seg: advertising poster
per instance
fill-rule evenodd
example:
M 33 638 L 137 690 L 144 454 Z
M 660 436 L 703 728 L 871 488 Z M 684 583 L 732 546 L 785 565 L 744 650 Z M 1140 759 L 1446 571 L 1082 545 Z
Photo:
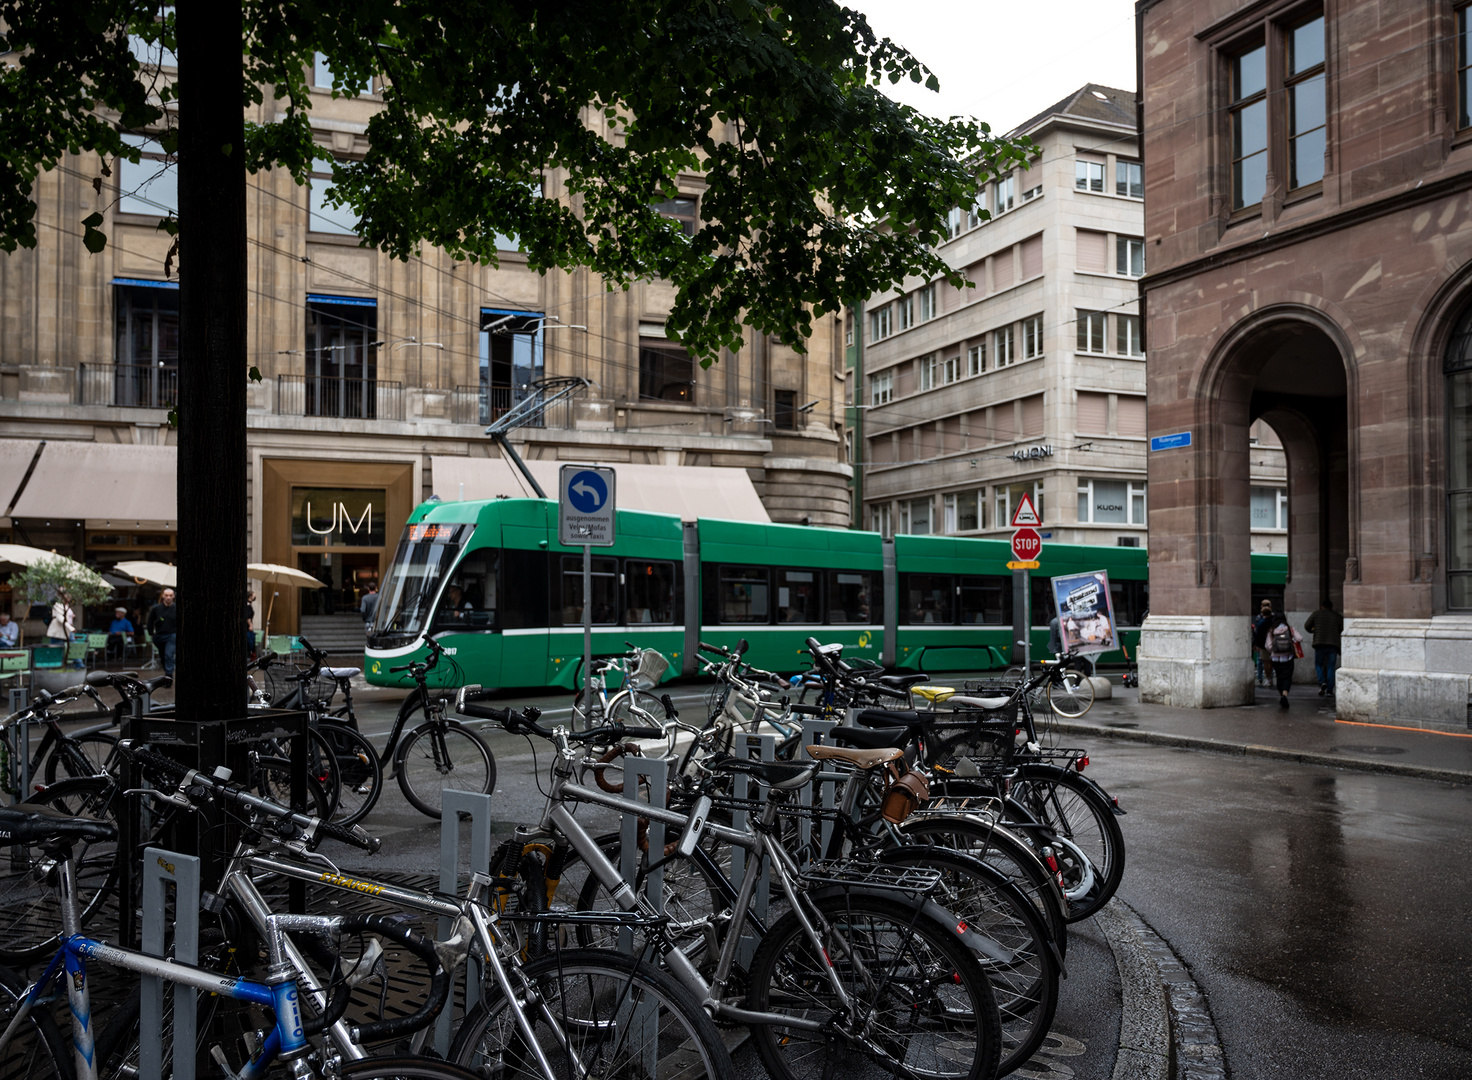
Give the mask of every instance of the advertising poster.
M 1077 654 L 1095 654 L 1113 650 L 1119 646 L 1107 572 L 1098 571 L 1051 578 L 1060 624 L 1060 632 L 1065 652 Z

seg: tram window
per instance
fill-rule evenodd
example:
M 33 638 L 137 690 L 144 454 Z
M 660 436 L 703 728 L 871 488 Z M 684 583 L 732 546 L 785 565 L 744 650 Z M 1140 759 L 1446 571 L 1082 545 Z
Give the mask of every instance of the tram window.
M 900 622 L 911 625 L 932 624 L 948 624 L 953 622 L 955 579 L 947 575 L 907 574 L 901 586 Z
M 594 625 L 617 625 L 619 616 L 617 562 L 614 558 L 593 557 L 592 562 L 592 621 Z M 561 580 L 561 624 L 567 626 L 581 625 L 583 621 L 583 560 L 581 556 L 563 556 Z
M 719 610 L 721 623 L 767 623 L 769 619 L 769 579 L 767 569 L 758 567 L 721 566 L 719 578 Z
M 1031 576 L 1031 601 L 1030 614 L 1032 626 L 1040 627 L 1047 626 L 1056 613 L 1056 602 L 1053 592 L 1051 580 L 1045 577 Z
M 970 576 L 961 578 L 960 591 L 961 622 L 965 624 L 996 625 L 1010 625 L 1012 621 L 1012 582 L 1009 577 L 997 576 Z
M 495 624 L 502 629 L 517 629 L 547 626 L 548 598 L 548 555 L 540 551 L 506 549 L 501 552 L 502 567 L 500 605 Z
M 810 570 L 777 569 L 777 620 L 784 623 L 821 623 L 820 581 L 817 572 Z
M 872 584 L 874 575 L 866 572 L 828 571 L 828 624 L 873 624 L 882 618 L 881 606 Z
M 496 625 L 498 589 L 499 550 L 487 548 L 471 552 L 455 567 L 441 596 L 434 624 L 434 633 L 493 629 Z
M 640 562 L 630 561 L 625 564 L 626 621 L 629 625 L 642 624 L 669 624 L 674 622 L 675 594 L 675 568 L 672 562 Z
M 1111 579 L 1109 584 L 1117 627 L 1137 627 L 1142 624 L 1145 613 L 1148 609 L 1148 582 L 1135 580 L 1116 581 Z

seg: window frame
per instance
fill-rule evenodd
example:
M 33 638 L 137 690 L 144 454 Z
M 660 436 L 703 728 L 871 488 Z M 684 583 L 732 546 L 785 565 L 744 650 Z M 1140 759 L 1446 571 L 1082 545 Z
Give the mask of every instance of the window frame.
M 1120 157 L 1116 159 L 1115 195 L 1127 198 L 1144 200 L 1143 172 L 1143 161 Z M 1138 186 L 1138 194 L 1134 193 Z
M 1016 363 L 1016 352 L 1015 327 L 1011 324 L 992 330 L 993 358 L 993 369 L 997 370 Z
M 687 237 L 693 237 L 698 227 L 699 217 L 699 196 L 694 194 L 679 192 L 667 198 L 662 197 L 651 201 L 651 206 L 660 216 L 679 224 L 679 231 Z M 689 204 L 688 213 L 680 210 L 678 204 Z
M 1456 567 L 1458 552 L 1472 548 L 1472 535 L 1458 537 L 1457 501 L 1472 502 L 1472 307 L 1458 319 L 1443 354 L 1443 425 L 1445 432 L 1446 467 L 1443 472 L 1444 541 L 1446 545 L 1445 570 L 1445 599 L 1448 612 L 1472 611 L 1472 560 L 1464 567 Z M 1466 401 L 1465 421 L 1459 425 L 1453 412 L 1459 396 Z M 1464 585 L 1466 604 L 1454 603 L 1456 586 Z M 1467 532 L 1472 533 L 1472 513 L 1459 515 Z M 1461 468 L 1468 474 L 1461 479 L 1464 486 L 1453 487 Z M 1464 386 L 1461 395 L 1454 393 L 1453 380 L 1457 380 Z M 1466 465 L 1458 466 L 1459 458 Z
M 921 356 L 916 362 L 919 370 L 919 388 L 922 393 L 934 389 L 941 384 L 936 381 L 936 377 L 940 370 L 940 363 L 937 353 L 933 352 Z
M 968 488 L 958 491 L 945 493 L 943 497 L 942 525 L 945 535 L 955 535 L 983 531 L 985 527 L 985 510 L 986 506 L 985 489 Z M 960 501 L 964 496 L 975 500 L 975 512 L 976 524 L 968 528 L 962 528 L 960 524 Z
M 172 171 L 170 157 L 163 149 L 158 132 L 120 132 L 123 142 L 140 150 L 141 160 L 135 164 L 121 155 L 116 159 L 117 173 L 117 213 L 152 218 L 178 217 L 178 198 L 177 173 Z M 125 201 L 132 199 L 144 200 L 158 180 L 172 178 L 173 205 L 140 209 L 126 207 Z M 141 170 L 145 175 L 140 178 L 127 175 L 134 170 Z
M 1044 355 L 1044 329 L 1042 313 L 1025 317 L 1021 320 L 1022 330 L 1022 360 L 1041 359 Z
M 337 236 L 356 237 L 360 235 L 356 227 L 349 228 L 329 217 L 335 210 L 326 204 L 326 187 L 332 183 L 331 162 L 327 161 L 328 167 L 326 171 L 315 167 L 309 177 L 307 188 L 307 232 L 319 236 Z M 351 212 L 351 207 L 345 204 L 335 209 Z M 320 228 L 319 223 L 331 224 L 333 228 Z M 320 211 L 314 208 L 319 203 L 325 208 Z M 319 158 L 317 162 L 322 163 L 325 159 Z
M 967 377 L 973 377 L 987 372 L 987 342 L 984 337 L 980 342 L 968 346 L 966 355 L 967 361 Z
M 1138 314 L 1115 313 L 1114 317 L 1116 326 L 1115 355 L 1142 358 L 1146 355 L 1142 332 L 1141 318 Z
M 1148 481 L 1125 477 L 1079 476 L 1077 480 L 1077 492 L 1080 502 L 1080 508 L 1087 505 L 1088 515 L 1078 514 L 1078 524 L 1090 524 L 1116 528 L 1129 527 L 1144 527 L 1148 521 Z M 1126 517 L 1121 521 L 1099 521 L 1094 518 L 1094 486 L 1096 482 L 1125 485 L 1123 511 Z M 1136 500 L 1139 500 L 1140 509 L 1137 521 Z
M 890 403 L 894 400 L 894 369 L 890 368 L 884 371 L 870 374 L 870 405 L 882 405 Z
M 875 343 L 886 339 L 894 334 L 893 302 L 888 302 L 870 311 L 870 342 Z
M 682 405 L 695 405 L 697 381 L 694 360 L 683 346 L 663 338 L 646 337 L 639 340 L 638 357 L 639 400 Z M 675 390 L 675 396 L 669 396 L 670 388 L 683 387 L 683 391 Z M 689 378 L 679 378 L 686 373 Z M 646 357 L 651 361 L 647 366 Z M 653 362 L 657 357 L 658 365 Z
M 936 317 L 936 290 L 935 283 L 931 283 L 917 290 L 914 294 L 916 301 L 916 310 L 915 314 L 917 323 L 929 321 Z
M 1014 209 L 1016 202 L 1016 180 L 1015 175 L 1008 175 L 1007 177 L 998 179 L 994 185 L 993 198 L 994 216 L 999 216 Z
M 777 430 L 783 430 L 794 431 L 798 429 L 797 419 L 798 415 L 796 403 L 797 390 L 773 389 L 773 427 Z
M 1139 238 L 1116 234 L 1115 238 L 1116 256 L 1116 275 L 1134 279 L 1144 276 L 1144 264 L 1145 246 L 1143 238 Z
M 1076 309 L 1076 322 L 1078 337 L 1076 344 L 1076 352 L 1089 355 L 1107 355 L 1107 313 L 1103 311 Z M 1098 337 L 1098 348 L 1093 348 L 1096 324 Z
M 1322 9 L 1318 14 L 1285 26 L 1282 33 L 1283 54 L 1284 120 L 1286 178 L 1285 191 L 1294 196 L 1323 183 L 1324 171 L 1322 150 L 1317 163 L 1319 171 L 1316 177 L 1303 183 L 1296 182 L 1298 164 L 1294 142 L 1321 131 L 1327 147 L 1328 119 L 1327 44 L 1327 21 Z M 1323 123 L 1305 131 L 1295 131 L 1296 90 L 1314 81 L 1320 80 L 1323 100 Z M 1321 23 L 1323 57 L 1318 63 L 1300 71 L 1290 72 L 1289 68 L 1294 60 L 1295 34 L 1316 22 Z
M 1457 101 L 1457 130 L 1462 133 L 1472 127 L 1472 4 L 1463 4 L 1454 9 L 1455 54 L 1454 58 L 1455 80 L 1455 90 Z
M 1105 194 L 1105 180 L 1107 169 L 1107 161 L 1094 162 L 1079 158 L 1075 158 L 1075 190 L 1091 193 Z M 1097 187 L 1094 186 L 1096 179 L 1092 172 L 1097 169 Z

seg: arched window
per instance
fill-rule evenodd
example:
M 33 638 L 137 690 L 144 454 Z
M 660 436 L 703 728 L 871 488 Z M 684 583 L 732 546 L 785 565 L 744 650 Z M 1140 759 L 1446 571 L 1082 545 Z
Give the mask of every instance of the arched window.
M 1449 610 L 1472 610 L 1472 310 L 1468 310 L 1461 318 L 1448 345 L 1444 361 L 1446 425 L 1448 435 L 1446 483 L 1447 513 L 1447 605 Z

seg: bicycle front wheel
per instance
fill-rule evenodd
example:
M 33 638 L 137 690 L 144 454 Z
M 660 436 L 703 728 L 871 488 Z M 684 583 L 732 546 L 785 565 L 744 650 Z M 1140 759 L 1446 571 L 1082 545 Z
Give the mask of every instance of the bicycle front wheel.
M 99 731 L 68 738 L 57 744 L 48 757 L 45 766 L 45 779 L 48 786 L 64 778 L 76 778 L 108 775 L 108 766 L 118 742 L 119 737 Z
M 478 736 L 456 721 L 432 719 L 409 733 L 396 756 L 397 779 L 405 797 L 416 809 L 430 817 L 439 818 L 442 813 L 442 792 L 448 790 L 494 793 L 497 768 L 492 752 Z
M 1077 671 L 1070 670 L 1062 673 L 1058 681 L 1049 683 L 1047 689 L 1047 700 L 1054 713 L 1067 718 L 1076 718 L 1085 714 L 1092 706 L 1095 696 L 1095 691 L 1091 679 Z
M 556 1080 L 583 1080 L 587 1077 L 677 1077 L 681 1080 L 734 1080 L 735 1071 L 718 1031 L 692 995 L 661 970 L 622 954 L 599 950 L 567 950 L 533 961 L 512 974 L 512 983 L 520 988 L 514 1003 L 499 994 L 477 1003 L 466 1016 L 451 1047 L 450 1060 L 482 1077 L 500 1080 L 544 1080 L 544 1073 L 518 1027 L 516 1013 L 524 1010 L 536 1042 Z
M 361 1060 L 343 1063 L 339 1074 L 342 1080 L 484 1080 L 484 1074 L 477 1074 L 443 1061 L 421 1056 L 371 1056 Z
M 331 820 L 345 826 L 360 822 L 375 806 L 381 792 L 382 769 L 372 744 L 357 731 L 343 723 L 323 723 L 316 729 L 322 743 L 330 752 L 339 787 L 338 802 Z
M 849 1080 L 881 1080 L 903 1075 L 914 1080 L 987 1080 L 996 1075 L 1001 1045 L 1000 1020 L 992 989 L 977 959 L 951 927 L 917 911 L 912 904 L 885 896 L 851 894 L 825 896 L 812 901 L 823 917 L 822 952 L 809 940 L 794 911 L 782 917 L 762 940 L 750 969 L 748 1009 L 824 1024 L 824 1031 L 784 1024 L 764 1024 L 751 1027 L 755 1047 L 772 1080 L 816 1080 L 841 1073 Z M 832 970 L 852 1002 L 855 1014 L 844 1017 L 829 977 Z

